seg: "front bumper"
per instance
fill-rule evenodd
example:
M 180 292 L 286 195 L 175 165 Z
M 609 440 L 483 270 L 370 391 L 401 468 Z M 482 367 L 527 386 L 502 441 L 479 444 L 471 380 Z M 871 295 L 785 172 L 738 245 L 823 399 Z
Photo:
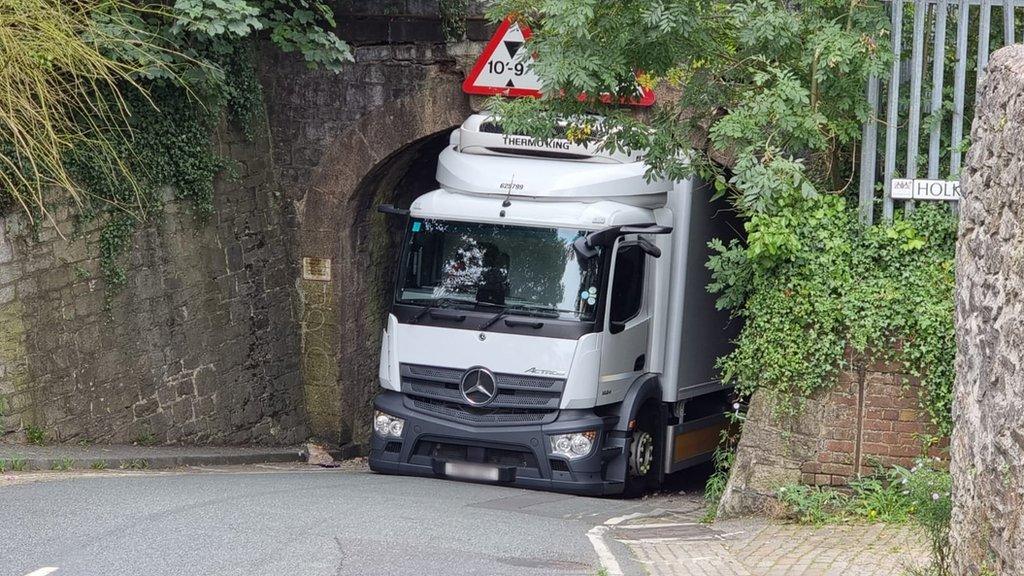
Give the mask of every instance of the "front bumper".
M 588 410 L 563 410 L 553 422 L 541 424 L 498 426 L 469 425 L 420 412 L 409 406 L 406 395 L 389 391 L 380 394 L 373 404 L 379 410 L 406 420 L 402 438 L 385 438 L 373 433 L 369 458 L 369 467 L 376 472 L 444 478 L 445 462 L 469 462 L 499 467 L 499 484 L 587 495 L 609 495 L 621 493 L 623 486 L 622 479 L 607 479 L 606 474 L 609 462 L 623 457 L 626 440 L 624 436 L 610 430 L 618 420 L 617 416 L 599 416 Z M 588 456 L 573 460 L 551 455 L 549 435 L 596 429 L 597 435 L 594 447 Z

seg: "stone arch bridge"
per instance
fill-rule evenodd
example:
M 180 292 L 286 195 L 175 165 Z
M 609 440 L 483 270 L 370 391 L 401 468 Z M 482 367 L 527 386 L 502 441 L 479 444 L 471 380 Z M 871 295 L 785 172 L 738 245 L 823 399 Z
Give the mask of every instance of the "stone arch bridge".
M 293 58 L 270 51 L 264 54 L 261 73 L 266 90 L 274 163 L 283 195 L 294 207 L 297 311 L 301 331 L 300 366 L 307 418 L 311 434 L 344 443 L 365 440 L 375 388 L 381 328 L 390 296 L 398 235 L 374 208 L 381 203 L 409 204 L 414 197 L 435 187 L 436 156 L 447 143 L 449 134 L 471 111 L 471 100 L 460 91 L 464 74 L 490 33 L 478 10 L 467 21 L 467 42 L 445 43 L 436 3 L 410 0 L 390 3 L 384 11 L 377 2 L 355 3 L 339 13 L 340 35 L 354 45 L 355 62 L 339 75 L 308 69 Z
M 199 227 L 171 204 L 166 218 L 139 231 L 129 270 L 130 281 L 105 312 L 96 256 L 99 231 L 95 228 L 68 242 L 52 230 L 35 237 L 19 214 L 0 216 L 0 441 L 24 439 L 33 430 L 52 441 L 231 443 L 294 443 L 313 436 L 335 443 L 358 443 L 367 438 L 376 377 L 381 323 L 388 298 L 396 238 L 373 208 L 381 202 L 405 203 L 434 186 L 435 156 L 474 104 L 460 91 L 461 80 L 490 33 L 478 2 L 469 2 L 466 41 L 446 42 L 437 0 L 334 1 L 339 35 L 353 46 L 354 60 L 339 74 L 311 69 L 296 57 L 265 46 L 258 51 L 258 71 L 266 105 L 267 130 L 251 142 L 225 128 L 214 139 L 221 153 L 235 162 L 238 176 L 217 182 L 214 220 Z M 70 216 L 62 214 L 61 226 L 70 229 Z

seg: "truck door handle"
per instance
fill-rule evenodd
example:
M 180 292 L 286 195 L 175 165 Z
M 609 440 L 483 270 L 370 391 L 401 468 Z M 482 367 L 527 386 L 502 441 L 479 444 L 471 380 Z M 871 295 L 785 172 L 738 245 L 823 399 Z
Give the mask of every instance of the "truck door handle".
M 636 372 L 642 371 L 645 365 L 645 354 L 640 354 L 636 359 L 634 363 L 633 371 Z

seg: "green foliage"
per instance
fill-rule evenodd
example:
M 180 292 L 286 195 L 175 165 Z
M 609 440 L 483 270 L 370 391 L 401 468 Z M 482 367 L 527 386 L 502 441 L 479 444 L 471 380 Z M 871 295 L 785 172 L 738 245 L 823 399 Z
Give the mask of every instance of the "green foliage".
M 735 458 L 736 448 L 739 441 L 746 415 L 741 404 L 737 402 L 733 406 L 733 411 L 725 414 L 728 424 L 726 428 L 721 431 L 719 441 L 712 458 L 713 471 L 706 482 L 704 493 L 705 500 L 707 507 L 701 522 L 710 522 L 714 520 L 717 513 L 718 505 L 724 493 Z
M 850 520 L 849 510 L 851 506 L 851 497 L 845 493 L 826 487 L 799 485 L 787 485 L 779 488 L 777 495 L 780 501 L 786 505 L 793 519 L 802 523 L 817 525 L 841 523 Z
M 24 471 L 28 469 L 27 462 L 24 458 L 19 457 L 15 457 L 10 460 L 10 470 L 19 472 Z
M 0 474 L 2 474 L 6 472 L 9 466 L 7 460 L 3 459 L 0 459 Z
M 28 443 L 42 446 L 46 440 L 46 433 L 42 428 L 34 425 L 27 425 L 25 428 L 25 432 Z
M 468 0 L 440 0 L 439 5 L 439 10 L 443 35 L 447 41 L 452 42 L 459 41 L 465 39 L 466 31 L 466 22 L 468 6 Z
M 51 470 L 56 471 L 68 471 L 72 469 L 74 465 L 74 461 L 69 458 L 65 457 L 54 461 L 51 464 Z
M 917 523 L 924 528 L 930 544 L 932 560 L 932 571 L 935 576 L 949 576 L 951 572 L 950 564 L 949 533 L 952 509 L 951 488 L 951 479 L 948 472 L 926 460 L 921 460 L 910 470 L 896 468 L 896 474 L 908 498 L 912 503 L 912 514 Z
M 129 459 L 127 460 L 122 460 L 120 463 L 120 469 L 125 470 L 144 470 L 149 468 L 149 462 L 144 459 Z
M 951 395 L 955 344 L 953 336 L 953 249 L 956 222 L 943 205 L 924 205 L 907 217 L 897 217 L 893 224 L 863 227 L 842 199 L 834 196 L 805 196 L 793 191 L 782 204 L 783 210 L 754 214 L 746 224 L 747 242 L 711 243 L 714 254 L 708 264 L 714 279 L 709 288 L 720 295 L 718 306 L 730 309 L 746 322 L 733 352 L 718 361 L 725 380 L 736 384 L 745 393 L 763 389 L 782 411 L 799 409 L 799 399 L 830 386 L 847 350 L 903 361 L 910 375 L 920 379 L 924 390 L 922 402 L 938 432 L 948 434 L 951 430 Z
M 952 506 L 950 494 L 951 481 L 949 473 L 930 460 L 921 459 L 910 469 L 897 466 L 887 469 L 879 469 L 875 475 L 861 478 L 850 483 L 848 492 L 828 487 L 789 485 L 779 488 L 777 495 L 792 519 L 799 522 L 817 525 L 864 522 L 901 523 L 914 522 L 923 528 L 928 537 L 932 554 L 932 565 L 928 573 L 937 576 L 949 575 L 948 537 Z
M 2 0 L 0 8 L 0 124 L 0 208 L 18 208 L 30 214 L 44 215 L 47 211 L 45 192 L 53 186 L 63 189 L 73 203 L 81 203 L 87 194 L 77 183 L 66 165 L 68 151 L 78 146 L 110 153 L 122 138 L 126 110 L 122 99 L 129 94 L 145 94 L 137 79 L 147 73 L 175 76 L 166 61 L 173 58 L 172 50 L 140 25 L 140 18 L 127 16 L 135 6 L 119 0 L 83 0 L 75 3 L 56 0 Z M 108 154 L 112 161 L 101 167 L 130 182 L 131 177 L 118 156 Z
M 101 460 L 98 460 L 91 462 L 90 467 L 93 470 L 106 470 L 107 466 L 106 462 Z
M 311 67 L 319 67 L 338 72 L 344 63 L 352 61 L 351 49 L 330 30 L 336 26 L 333 11 L 327 3 L 316 0 L 176 0 L 173 9 L 175 20 L 170 30 L 176 34 L 193 33 L 199 40 L 213 42 L 215 51 L 224 43 L 229 44 L 239 38 L 244 38 L 259 30 L 268 30 L 272 40 L 282 51 L 299 53 Z
M 221 93 L 211 96 L 206 104 L 196 101 L 185 88 L 167 81 L 155 81 L 149 91 L 149 99 L 133 98 L 128 100 L 132 138 L 113 154 L 129 158 L 128 166 L 135 179 L 132 185 L 101 167 L 110 159 L 104 151 L 82 148 L 72 151 L 69 161 L 72 173 L 91 195 L 78 212 L 82 224 L 98 218 L 105 223 L 99 236 L 100 266 L 109 296 L 126 283 L 126 274 L 120 260 L 132 245 L 133 234 L 138 224 L 159 213 L 163 205 L 162 188 L 169 186 L 200 222 L 212 213 L 213 179 L 225 164 L 211 151 L 210 136 L 218 122 L 222 104 L 228 99 Z
M 746 225 L 746 241 L 713 242 L 711 290 L 719 295 L 718 305 L 746 321 L 735 352 L 720 360 L 725 379 L 747 392 L 764 389 L 785 409 L 799 409 L 800 399 L 831 383 L 847 348 L 900 359 L 925 386 L 924 403 L 940 433 L 949 433 L 953 351 L 952 314 L 954 220 L 937 206 L 926 207 L 890 226 L 861 227 L 855 222 L 854 207 L 844 199 L 853 176 L 856 138 L 868 111 L 862 90 L 870 73 L 884 74 L 888 65 L 888 24 L 883 3 L 818 0 L 798 4 L 769 0 L 719 2 L 702 0 L 599 2 L 592 0 L 506 0 L 497 2 L 490 14 L 494 19 L 511 12 L 535 28 L 529 48 L 539 56 L 535 68 L 544 83 L 545 99 L 512 101 L 495 98 L 489 105 L 507 129 L 541 138 L 556 137 L 560 121 L 568 138 L 608 149 L 642 150 L 653 174 L 682 179 L 695 171 L 714 182 L 718 194 L 727 194 Z M 679 102 L 664 103 L 642 116 L 600 102 L 601 93 L 623 98 L 634 94 L 638 69 L 641 84 L 668 83 L 682 89 Z M 708 134 L 704 149 L 690 150 L 701 134 Z M 599 110 L 602 121 L 585 114 Z
M 151 432 L 146 432 L 137 438 L 134 443 L 139 445 L 146 446 L 151 446 L 156 445 L 159 441 L 157 437 Z
M 870 73 L 884 73 L 888 63 L 886 14 L 882 2 L 843 2 L 832 0 L 801 2 L 798 10 L 781 1 L 634 0 L 610 3 L 593 0 L 499 0 L 488 14 L 495 20 L 510 12 L 534 27 L 529 47 L 538 57 L 534 69 L 542 79 L 546 100 L 513 102 L 493 99 L 490 107 L 514 130 L 540 137 L 550 136 L 553 116 L 589 123 L 581 114 L 598 109 L 608 120 L 592 126 L 585 139 L 608 148 L 642 149 L 654 172 L 678 179 L 697 171 L 718 181 L 723 192 L 732 192 L 743 214 L 772 208 L 771 195 L 795 186 L 807 194 L 834 189 L 850 173 L 853 144 L 868 110 L 862 94 L 864 83 Z M 602 104 L 601 94 L 613 95 L 612 101 L 634 96 L 639 72 L 641 85 L 670 84 L 682 90 L 679 102 L 663 103 L 642 119 Z M 707 156 L 715 150 L 734 157 L 734 171 L 730 176 Z M 710 146 L 691 154 L 695 136 L 709 132 Z M 584 92 L 584 103 L 574 96 Z

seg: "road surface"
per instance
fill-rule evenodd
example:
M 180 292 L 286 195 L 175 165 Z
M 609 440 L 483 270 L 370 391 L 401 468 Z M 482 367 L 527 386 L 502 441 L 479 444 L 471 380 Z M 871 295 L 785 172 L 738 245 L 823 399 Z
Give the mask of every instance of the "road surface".
M 610 553 L 626 575 L 645 573 L 623 545 L 610 538 L 594 543 L 594 528 L 617 516 L 652 513 L 660 500 L 595 499 L 477 484 L 373 474 L 360 467 L 334 470 L 284 465 L 267 465 L 208 471 L 86 474 L 51 473 L 48 480 L 0 484 L 0 576 L 214 575 L 218 576 L 299 575 L 464 575 L 509 576 L 600 574 L 601 558 Z

